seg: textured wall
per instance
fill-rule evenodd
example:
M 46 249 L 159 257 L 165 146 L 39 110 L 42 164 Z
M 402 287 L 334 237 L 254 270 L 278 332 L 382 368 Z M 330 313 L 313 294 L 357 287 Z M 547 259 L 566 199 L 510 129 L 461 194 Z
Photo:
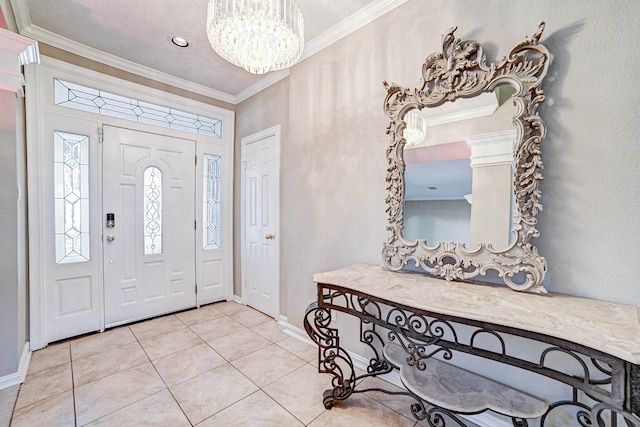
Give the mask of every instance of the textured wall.
M 235 149 L 234 184 L 234 295 L 242 295 L 241 272 L 241 257 L 242 243 L 240 239 L 241 221 L 240 215 L 241 203 L 240 199 L 241 195 L 241 140 L 245 137 L 279 124 L 281 125 L 281 152 L 287 152 L 289 143 L 288 130 L 289 99 L 288 78 L 286 78 L 236 106 Z M 280 309 L 283 314 L 287 312 L 286 301 L 286 289 L 281 289 L 281 296 Z M 286 241 L 277 235 L 281 251 L 286 251 Z M 281 190 L 288 184 L 281 178 Z M 281 223 L 281 230 L 287 229 L 288 224 Z M 282 220 L 282 210 L 286 208 L 281 202 L 281 222 Z M 297 209 L 293 205 L 287 209 Z
M 458 25 L 458 37 L 480 40 L 490 61 L 501 55 L 536 30 L 539 20 L 548 21 L 542 39 L 554 56 L 545 85 L 547 100 L 541 112 L 549 131 L 543 145 L 544 174 L 543 189 L 544 212 L 539 216 L 541 237 L 534 241 L 550 264 L 545 284 L 550 291 L 640 305 L 635 265 L 640 229 L 634 222 L 640 203 L 636 166 L 640 157 L 638 110 L 636 96 L 640 62 L 640 30 L 636 24 L 640 3 L 636 1 L 619 1 L 614 9 L 602 2 L 563 1 L 482 1 L 463 0 L 427 2 L 412 0 L 291 69 L 289 88 L 289 139 L 282 154 L 282 221 L 286 225 L 281 263 L 282 288 L 289 307 L 286 314 L 293 325 L 301 326 L 304 308 L 314 297 L 313 272 L 347 266 L 356 262 L 380 263 L 380 247 L 386 236 L 385 227 L 386 121 L 382 111 L 383 79 L 413 88 L 418 82 L 422 62 L 428 54 L 440 50 L 440 35 L 451 26 Z
M 281 161 L 281 199 L 282 241 L 281 266 L 282 312 L 294 326 L 301 327 L 305 306 L 316 298 L 312 276 L 315 272 L 340 268 L 359 262 L 379 264 L 382 243 L 386 238 L 385 190 L 387 134 L 382 105 L 385 95 L 383 79 L 414 88 L 419 82 L 421 66 L 427 55 L 440 49 L 440 35 L 456 24 L 459 38 L 480 40 L 491 62 L 536 31 L 539 20 L 548 22 L 542 40 L 554 56 L 545 85 L 547 99 L 541 113 L 549 128 L 543 144 L 544 176 L 542 187 L 544 210 L 539 217 L 540 238 L 533 240 L 548 261 L 549 270 L 544 284 L 550 291 L 630 304 L 640 307 L 640 292 L 635 267 L 640 229 L 635 223 L 640 203 L 636 166 L 640 160 L 640 124 L 636 99 L 640 62 L 640 29 L 636 22 L 640 12 L 640 1 L 617 1 L 615 9 L 604 2 L 533 0 L 513 2 L 502 0 L 460 0 L 434 1 L 412 0 L 292 68 L 288 83 L 289 135 L 283 142 Z M 480 368 L 501 380 L 554 400 L 566 396 L 567 390 L 538 377 L 516 374 L 487 362 Z M 354 338 L 357 326 L 338 316 L 343 335 Z M 365 349 L 351 338 L 347 347 L 360 353 Z M 283 99 L 279 98 L 278 108 L 287 108 Z M 242 121 L 243 110 L 238 109 L 238 121 Z
M 636 166 L 640 160 L 640 124 L 636 98 L 640 68 L 640 30 L 636 22 L 640 12 L 640 1 L 617 1 L 615 9 L 604 2 L 562 1 L 451 0 L 435 1 L 412 0 L 292 68 L 288 83 L 252 98 L 237 107 L 237 140 L 251 133 L 288 120 L 288 136 L 283 138 L 281 158 L 281 288 L 282 312 L 293 326 L 301 327 L 304 308 L 315 299 L 314 272 L 340 268 L 359 262 L 379 264 L 382 243 L 386 238 L 385 191 L 387 134 L 382 105 L 385 95 L 383 79 L 413 88 L 418 83 L 422 63 L 428 54 L 440 50 L 440 35 L 456 24 L 459 37 L 481 41 L 491 62 L 536 31 L 539 20 L 548 22 L 542 40 L 554 56 L 545 85 L 547 99 L 541 113 L 549 128 L 543 144 L 544 176 L 542 187 L 544 210 L 539 216 L 541 236 L 534 241 L 548 261 L 549 270 L 544 284 L 550 291 L 636 305 L 640 308 L 640 292 L 636 270 L 640 229 L 635 223 L 640 203 Z M 554 400 L 567 397 L 568 389 L 534 375 L 523 375 L 490 362 L 479 364 L 457 355 L 456 362 L 469 365 L 513 385 Z M 362 353 L 365 349 L 357 344 L 357 325 L 338 315 L 347 348 Z
M 12 92 L 0 90 L 0 162 L 3 166 L 0 170 L 0 223 L 2 227 L 2 236 L 0 240 L 0 377 L 15 373 L 18 367 L 18 363 L 24 342 L 24 319 L 19 319 L 19 295 L 20 289 L 18 285 L 18 213 L 16 201 L 17 186 L 16 155 L 16 95 Z

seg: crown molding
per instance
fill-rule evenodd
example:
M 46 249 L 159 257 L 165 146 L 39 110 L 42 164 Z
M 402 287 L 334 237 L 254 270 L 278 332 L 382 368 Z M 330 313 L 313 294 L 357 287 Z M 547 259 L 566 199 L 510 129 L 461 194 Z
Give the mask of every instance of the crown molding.
M 403 4 L 409 0 L 382 0 L 373 2 L 349 16 L 323 33 L 308 42 L 305 47 L 299 62 L 315 54 L 348 35 Z
M 436 126 L 455 122 L 477 118 L 492 115 L 497 110 L 498 106 L 497 103 L 495 105 L 491 105 L 474 108 L 462 111 L 430 117 L 426 117 L 427 127 Z
M 290 69 L 285 69 L 268 73 L 265 77 L 261 79 L 249 86 L 244 89 L 235 95 L 235 99 L 234 103 L 237 104 L 247 99 L 290 75 Z
M 236 104 L 234 95 L 212 89 L 208 87 L 182 79 L 176 77 L 116 56 L 76 42 L 48 31 L 31 23 L 29 11 L 26 2 L 13 0 L 11 2 L 20 34 L 80 56 L 129 72 L 163 83 L 226 102 Z
M 17 93 L 22 96 L 23 94 L 22 87 L 24 84 L 24 80 L 20 66 L 40 61 L 38 46 L 37 42 L 31 39 L 2 28 L 0 28 L 0 89 Z
M 373 2 L 346 18 L 323 33 L 306 43 L 302 54 L 297 63 L 315 54 L 355 31 L 366 25 L 408 1 L 409 0 L 382 0 Z M 236 95 L 236 104 L 243 101 L 263 90 L 285 77 L 289 76 L 288 69 L 286 75 L 271 76 L 279 72 L 267 74 L 267 76 L 243 90 Z
M 6 22 L 8 29 L 13 32 L 17 33 L 19 32 L 19 28 L 16 22 L 14 11 L 10 0 L 0 0 L 0 6 L 1 12 Z
M 31 25 L 30 13 L 26 1 L 20 0 L 2 0 L 4 1 L 8 1 L 13 11 L 13 18 L 17 27 L 17 30 L 21 33 L 26 28 Z
M 514 151 L 514 141 L 517 137 L 517 133 L 516 129 L 507 129 L 507 130 L 465 137 L 464 139 L 471 150 L 471 167 L 474 168 L 480 166 L 492 166 L 512 163 L 514 158 L 513 149 Z
M 185 80 L 176 77 L 116 56 L 106 53 L 55 34 L 31 23 L 28 7 L 24 1 L 10 0 L 17 26 L 21 34 L 50 45 L 80 56 L 160 82 L 236 105 L 281 80 L 289 75 L 289 70 L 282 70 L 270 73 L 260 80 L 244 89 L 235 95 L 215 90 L 205 86 Z M 311 56 L 408 1 L 409 0 L 382 0 L 374 2 L 358 11 L 307 43 L 301 57 L 298 62 Z

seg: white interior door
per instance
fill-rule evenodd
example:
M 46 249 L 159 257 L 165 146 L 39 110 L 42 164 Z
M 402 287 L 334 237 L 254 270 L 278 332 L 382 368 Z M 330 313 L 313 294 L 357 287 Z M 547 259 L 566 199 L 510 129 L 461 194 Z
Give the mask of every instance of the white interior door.
M 194 220 L 195 141 L 188 140 L 109 126 L 103 126 L 103 230 L 105 325 L 109 326 L 196 306 L 195 281 Z M 114 214 L 114 227 L 106 227 L 107 214 Z
M 245 303 L 273 317 L 277 317 L 279 313 L 278 252 L 278 221 L 279 213 L 277 164 L 278 160 L 279 126 L 242 139 L 243 179 L 243 252 L 242 265 Z

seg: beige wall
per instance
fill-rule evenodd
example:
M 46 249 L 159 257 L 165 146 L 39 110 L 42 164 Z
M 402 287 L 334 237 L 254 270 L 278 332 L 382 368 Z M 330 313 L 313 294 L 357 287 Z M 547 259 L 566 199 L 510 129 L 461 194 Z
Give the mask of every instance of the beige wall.
M 542 184 L 544 211 L 538 216 L 541 237 L 533 240 L 550 264 L 544 285 L 551 291 L 636 305 L 640 307 L 637 275 L 634 261 L 639 254 L 640 228 L 634 223 L 640 204 L 636 165 L 640 159 L 640 123 L 637 119 L 636 75 L 640 67 L 640 30 L 634 21 L 640 13 L 640 3 L 632 0 L 618 2 L 615 9 L 602 2 L 531 0 L 518 2 L 461 0 L 426 2 L 422 0 L 410 0 L 402 6 L 292 68 L 288 84 L 281 83 L 280 94 L 271 89 L 237 106 L 237 138 L 272 125 L 287 118 L 283 110 L 288 108 L 288 136 L 283 138 L 281 160 L 281 310 L 291 324 L 301 328 L 305 306 L 316 298 L 312 277 L 315 272 L 340 268 L 359 262 L 379 264 L 382 243 L 386 238 L 385 196 L 387 121 L 381 109 L 385 94 L 383 79 L 413 88 L 418 83 L 422 63 L 428 54 L 440 50 L 440 35 L 453 25 L 458 25 L 458 37 L 481 40 L 491 61 L 536 31 L 539 20 L 548 20 L 542 39 L 554 56 L 545 85 L 547 99 L 541 113 L 548 126 L 548 135 L 543 144 L 544 180 Z M 552 400 L 567 396 L 551 382 L 484 363 L 486 368 L 504 381 Z M 365 349 L 357 344 L 355 324 L 337 315 L 348 348 L 360 353 Z M 464 356 L 457 359 L 464 365 Z
M 381 246 L 386 237 L 385 193 L 387 122 L 381 110 L 384 97 L 383 80 L 413 87 L 418 84 L 421 64 L 428 54 L 440 50 L 440 35 L 451 26 L 458 25 L 458 36 L 482 41 L 488 58 L 494 60 L 536 30 L 539 21 L 548 20 L 542 39 L 554 56 L 545 85 L 547 99 L 541 113 L 548 126 L 548 135 L 543 144 L 544 180 L 542 185 L 544 210 L 539 216 L 541 237 L 534 241 L 550 263 L 545 285 L 550 291 L 640 305 L 635 262 L 620 262 L 637 258 L 640 229 L 634 222 L 640 205 L 636 165 L 640 159 L 640 151 L 636 93 L 640 32 L 635 21 L 640 13 L 640 3 L 632 0 L 617 2 L 615 9 L 602 2 L 562 1 L 484 1 L 462 0 L 429 2 L 412 0 L 292 68 L 289 80 L 289 139 L 283 141 L 281 214 L 284 227 L 281 261 L 281 285 L 289 322 L 301 328 L 305 306 L 316 297 L 311 275 L 318 271 L 339 268 L 358 262 L 379 263 Z
M 220 100 L 196 93 L 147 78 L 83 57 L 66 51 L 44 43 L 39 43 L 40 54 L 53 58 L 91 70 L 132 82 L 183 97 L 234 111 L 234 105 Z
M 2 235 L 0 241 L 0 377 L 13 374 L 18 370 L 18 364 L 24 345 L 27 340 L 27 323 L 26 258 L 25 204 L 24 193 L 21 199 L 17 199 L 19 183 L 24 190 L 24 156 L 23 100 L 17 98 L 14 92 L 0 90 L 0 173 L 0 224 L 2 224 Z
M 234 189 L 234 294 L 238 296 L 242 295 L 241 270 L 241 253 L 242 243 L 240 239 L 241 222 L 240 215 L 241 203 L 240 199 L 241 191 L 241 139 L 277 125 L 281 125 L 281 151 L 285 154 L 289 149 L 288 121 L 289 109 L 289 79 L 285 78 L 254 96 L 236 106 L 235 142 Z M 286 313 L 287 309 L 285 292 L 281 290 L 281 297 L 280 308 L 282 313 Z M 286 252 L 286 240 L 277 235 L 282 251 Z M 281 192 L 288 185 L 281 174 Z M 281 222 L 281 233 L 287 229 L 289 225 L 285 222 Z M 282 213 L 284 206 L 282 201 L 280 205 L 281 213 L 281 221 L 284 217 Z

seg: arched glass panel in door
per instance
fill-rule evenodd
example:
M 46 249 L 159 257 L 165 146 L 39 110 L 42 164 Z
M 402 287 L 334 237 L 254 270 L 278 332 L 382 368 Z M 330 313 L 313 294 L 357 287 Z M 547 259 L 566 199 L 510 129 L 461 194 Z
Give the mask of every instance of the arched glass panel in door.
M 144 217 L 143 221 L 144 227 L 144 255 L 154 255 L 162 253 L 162 172 L 156 167 L 152 166 L 145 169 L 143 179 L 144 190 L 143 193 L 143 205 Z

